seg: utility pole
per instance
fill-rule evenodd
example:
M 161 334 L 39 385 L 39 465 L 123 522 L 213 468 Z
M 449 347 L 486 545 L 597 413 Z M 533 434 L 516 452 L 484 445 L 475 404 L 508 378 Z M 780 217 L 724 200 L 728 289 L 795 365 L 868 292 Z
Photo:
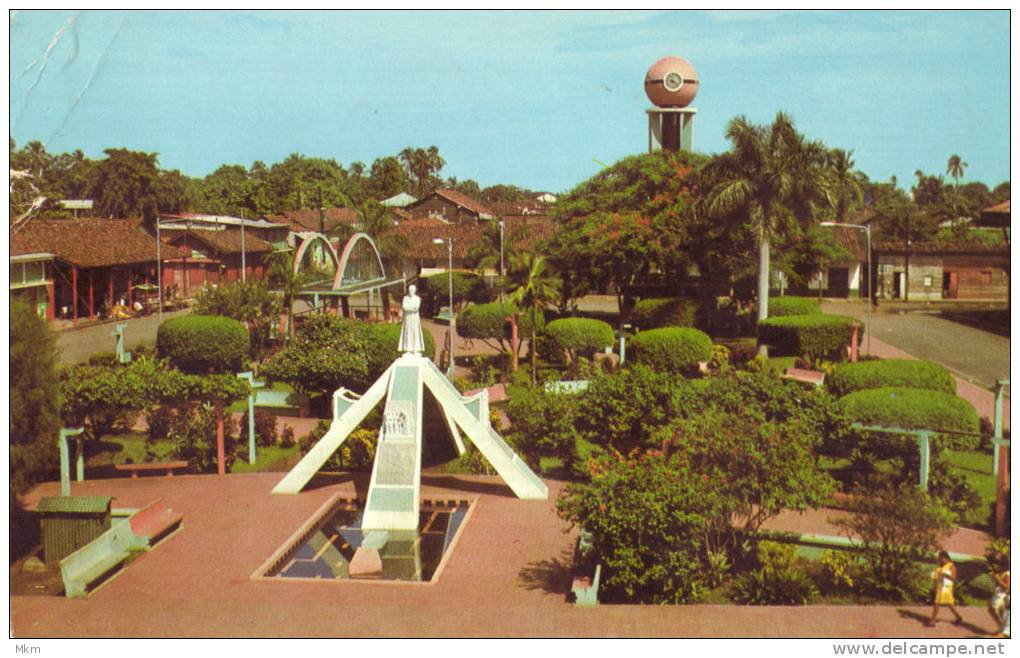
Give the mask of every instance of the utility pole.
M 243 207 L 241 210 L 241 246 L 242 268 L 242 282 L 246 282 L 246 261 L 245 238 L 245 215 Z

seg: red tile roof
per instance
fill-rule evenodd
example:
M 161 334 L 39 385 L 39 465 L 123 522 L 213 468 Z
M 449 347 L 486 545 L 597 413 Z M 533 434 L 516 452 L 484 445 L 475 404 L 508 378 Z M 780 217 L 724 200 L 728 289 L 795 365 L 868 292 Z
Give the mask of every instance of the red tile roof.
M 1008 199 L 1004 201 L 984 209 L 982 212 L 985 213 L 1003 213 L 1010 214 L 1010 200 Z
M 277 215 L 271 215 L 266 218 L 270 221 L 287 224 L 296 232 L 320 230 L 319 209 L 304 209 L 286 211 Z M 357 212 L 353 209 L 344 207 L 345 208 L 329 208 L 325 210 L 325 228 L 328 233 L 341 226 L 351 226 L 359 220 Z
M 836 242 L 843 248 L 850 253 L 852 259 L 858 262 L 867 262 L 866 236 L 865 233 L 859 229 L 844 227 L 833 227 L 833 236 Z
M 400 223 L 394 232 L 406 238 L 405 257 L 417 260 L 439 260 L 447 257 L 448 253 L 446 245 L 432 243 L 435 238 L 453 238 L 453 254 L 456 259 L 465 259 L 473 248 L 482 238 L 484 227 L 483 223 L 451 224 L 434 218 L 410 220 Z M 504 237 L 507 244 L 521 250 L 532 250 L 542 241 L 551 236 L 557 230 L 557 224 L 545 216 L 507 217 Z
M 449 189 L 438 189 L 414 203 L 407 206 L 407 210 L 412 210 L 425 202 L 434 196 L 438 196 L 473 213 L 480 215 L 484 214 L 495 217 L 495 213 L 488 207 L 474 199 L 458 191 Z
M 219 230 L 204 230 L 195 229 L 182 233 L 180 237 L 175 236 L 170 238 L 173 243 L 180 244 L 185 233 L 191 238 L 208 246 L 220 254 L 236 254 L 241 253 L 242 249 L 240 230 L 231 229 Z M 271 244 L 246 232 L 244 243 L 244 252 L 249 253 L 262 253 L 273 251 Z
M 36 219 L 30 221 L 11 236 L 11 256 L 32 253 L 52 253 L 60 260 L 82 268 L 104 267 L 156 261 L 156 239 L 142 228 L 138 219 Z M 187 256 L 187 251 L 165 244 L 160 254 L 164 260 Z

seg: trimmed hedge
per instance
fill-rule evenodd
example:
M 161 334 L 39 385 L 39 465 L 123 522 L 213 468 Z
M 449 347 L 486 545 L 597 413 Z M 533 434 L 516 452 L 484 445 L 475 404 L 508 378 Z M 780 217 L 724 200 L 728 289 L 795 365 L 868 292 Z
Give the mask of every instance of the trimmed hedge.
M 545 335 L 559 347 L 568 351 L 571 355 L 591 357 L 595 352 L 600 352 L 614 344 L 614 333 L 612 328 L 608 323 L 598 320 L 587 318 L 563 318 L 550 322 L 545 329 Z
M 458 335 L 467 338 L 472 338 L 498 340 L 504 338 L 509 340 L 509 326 L 506 321 L 517 309 L 516 305 L 509 302 L 501 303 L 497 301 L 481 304 L 471 304 L 467 306 L 457 315 L 457 327 Z M 523 338 L 531 334 L 531 315 L 530 311 L 519 312 L 517 322 L 519 336 Z M 539 311 L 536 315 L 537 332 L 542 332 L 545 326 L 544 314 Z
M 157 354 L 160 358 L 168 358 L 174 366 L 186 373 L 196 374 L 217 373 L 230 373 L 239 371 L 245 363 L 249 348 L 249 338 L 247 330 L 243 324 L 233 319 L 221 316 L 206 316 L 195 314 L 168 319 L 158 326 L 156 342 Z
M 978 432 L 980 424 L 978 414 L 970 403 L 954 395 L 938 391 L 903 387 L 886 387 L 855 392 L 841 398 L 838 403 L 852 420 L 863 424 L 910 429 L 944 430 L 966 432 Z
M 822 311 L 817 300 L 809 298 L 793 296 L 782 296 L 780 297 L 770 297 L 768 307 L 768 314 L 770 318 L 775 317 L 782 317 L 802 315 L 821 315 Z
M 631 316 L 631 324 L 641 329 L 649 329 L 673 326 L 678 327 L 697 327 L 701 305 L 695 300 L 680 298 L 649 298 L 641 300 L 635 304 Z
M 768 318 L 758 323 L 758 340 L 773 349 L 775 356 L 801 356 L 811 359 L 825 358 L 834 361 L 842 361 L 846 359 L 846 349 L 850 344 L 854 324 L 858 325 L 858 342 L 863 339 L 864 327 L 852 317 L 835 315 L 797 315 L 774 318 Z
M 640 332 L 628 342 L 627 351 L 630 360 L 638 364 L 643 364 L 657 370 L 678 374 L 688 373 L 697 371 L 699 362 L 708 362 L 713 354 L 713 343 L 707 334 L 692 328 L 666 327 Z
M 956 391 L 956 383 L 952 375 L 940 364 L 924 361 L 900 359 L 864 361 L 856 363 L 846 363 L 838 365 L 826 379 L 827 388 L 834 396 L 841 397 L 857 391 L 888 387 L 906 387 L 938 391 L 953 395 Z

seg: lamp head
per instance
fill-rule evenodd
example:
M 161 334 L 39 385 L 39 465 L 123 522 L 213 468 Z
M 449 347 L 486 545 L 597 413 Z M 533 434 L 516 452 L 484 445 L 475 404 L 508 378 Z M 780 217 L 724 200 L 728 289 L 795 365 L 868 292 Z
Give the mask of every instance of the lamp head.
M 432 242 L 437 245 L 444 244 L 445 244 L 445 240 L 441 238 L 434 238 Z

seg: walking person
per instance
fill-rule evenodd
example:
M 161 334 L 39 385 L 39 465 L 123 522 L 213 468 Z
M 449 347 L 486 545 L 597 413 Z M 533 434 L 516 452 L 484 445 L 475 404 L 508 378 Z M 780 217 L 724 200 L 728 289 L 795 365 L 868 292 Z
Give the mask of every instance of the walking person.
M 1010 570 L 1008 557 L 999 555 L 993 564 L 991 575 L 996 585 L 995 590 L 988 604 L 988 609 L 996 624 L 996 637 L 1003 637 L 1009 635 Z
M 938 558 L 940 566 L 932 572 L 935 590 L 932 616 L 926 625 L 935 626 L 937 616 L 942 605 L 946 605 L 955 616 L 955 624 L 961 624 L 963 619 L 955 607 L 955 602 L 953 590 L 957 579 L 957 571 L 947 551 L 943 550 L 938 553 Z

